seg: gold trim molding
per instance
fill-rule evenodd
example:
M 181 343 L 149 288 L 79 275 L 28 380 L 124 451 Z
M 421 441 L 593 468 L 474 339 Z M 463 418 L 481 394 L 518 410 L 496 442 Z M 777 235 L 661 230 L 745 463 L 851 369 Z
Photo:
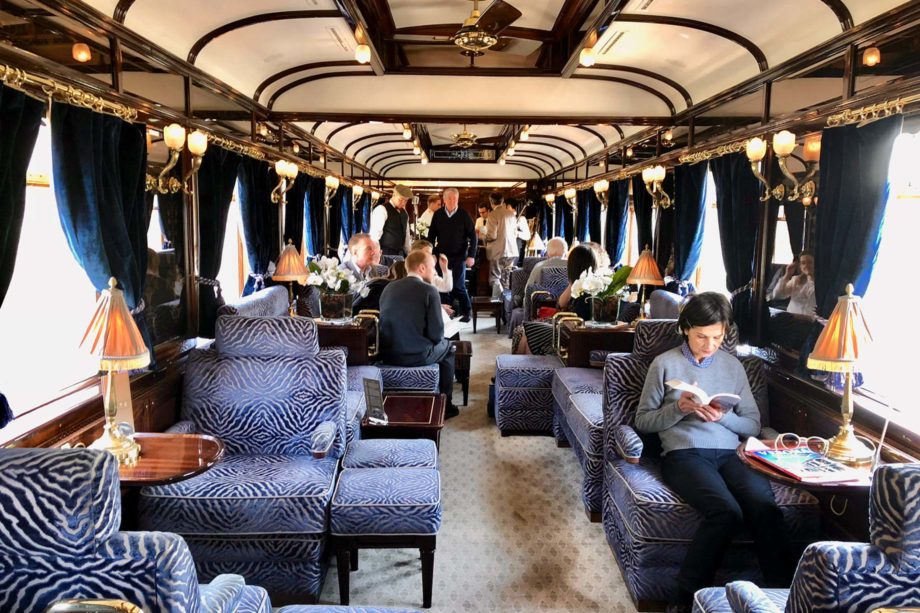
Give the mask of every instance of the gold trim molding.
M 680 164 L 693 164 L 730 154 L 745 151 L 749 138 L 742 141 L 738 141 L 713 148 L 685 154 L 680 156 L 678 160 Z

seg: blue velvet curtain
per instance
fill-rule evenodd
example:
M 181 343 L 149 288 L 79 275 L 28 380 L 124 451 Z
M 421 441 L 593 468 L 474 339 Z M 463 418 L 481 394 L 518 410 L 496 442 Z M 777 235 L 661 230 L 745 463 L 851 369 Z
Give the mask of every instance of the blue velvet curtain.
M 371 200 L 371 197 L 366 191 L 361 202 L 362 220 L 362 232 L 369 232 L 370 226 L 370 220 L 371 210 L 374 204 Z
M 324 226 L 323 222 L 324 216 L 324 199 L 325 187 L 323 178 L 311 177 L 307 187 L 305 204 L 306 210 L 306 223 L 309 228 L 308 234 L 311 240 L 308 246 L 311 254 L 316 255 L 321 254 L 324 244 Z
M 157 194 L 157 198 L 163 232 L 177 256 L 177 260 L 184 268 L 184 193 L 180 191 L 176 193 Z M 169 174 L 177 179 L 181 179 L 180 173 L 174 171 Z
M 638 248 L 639 252 L 646 248 L 653 248 L 652 221 L 652 197 L 647 191 L 640 175 L 636 175 L 632 177 L 632 183 L 634 212 L 636 217 L 638 240 Z
M 680 281 L 688 281 L 697 267 L 702 247 L 706 197 L 706 186 L 708 163 L 702 162 L 691 165 L 679 165 L 675 169 L 676 192 L 674 202 L 675 213 L 674 246 L 674 277 Z
M 735 153 L 711 160 L 710 165 L 716 188 L 718 214 L 723 260 L 725 266 L 727 288 L 732 294 L 731 300 L 735 322 L 742 342 L 749 342 L 754 336 L 752 293 L 751 281 L 753 277 L 755 249 L 758 224 L 758 214 L 761 204 L 759 200 L 761 186 L 751 171 L 749 162 L 744 153 Z
M 606 218 L 606 248 L 611 260 L 612 265 L 616 265 L 624 256 L 626 244 L 627 232 L 629 197 L 628 193 L 629 187 L 629 181 L 625 179 L 610 184 L 608 194 L 608 206 Z
M 330 235 L 329 240 L 329 245 L 330 253 L 324 255 L 331 256 L 335 254 L 340 242 L 343 230 L 343 226 L 346 218 L 343 214 L 343 208 L 345 205 L 346 186 L 340 184 L 336 191 L 330 198 L 329 217 L 329 231 Z
M 340 188 L 341 196 L 340 204 L 341 226 L 341 235 L 343 241 L 346 245 L 348 241 L 355 232 L 355 215 L 352 206 L 352 188 L 349 186 Z
M 673 252 L 675 215 L 673 203 L 675 199 L 675 183 L 673 173 L 667 173 L 663 185 L 664 190 L 671 198 L 672 206 L 665 208 L 659 207 L 653 214 L 657 215 L 657 220 L 655 226 L 655 249 L 656 261 L 662 274 L 665 274 Z
M 244 287 L 243 296 L 248 295 L 264 287 L 268 269 L 270 262 L 276 260 L 280 250 L 278 234 L 278 204 L 271 202 L 271 192 L 277 184 L 277 177 L 269 164 L 263 161 L 246 157 L 241 160 L 239 167 L 239 188 L 241 216 L 251 273 Z
M 295 179 L 294 184 L 289 190 L 286 195 L 284 231 L 284 239 L 285 245 L 289 239 L 299 252 L 304 239 L 305 199 L 310 180 L 310 176 L 300 172 Z
M 0 428 L 5 427 L 14 417 L 11 409 L 4 395 L 0 392 Z
M 229 208 L 231 202 L 241 160 L 241 155 L 213 145 L 207 149 L 197 176 L 198 190 L 200 239 L 199 244 L 199 271 L 202 278 L 215 281 L 220 269 Z M 221 301 L 218 292 L 210 284 L 199 285 L 198 335 L 205 338 L 213 338 L 217 310 Z
M 44 109 L 44 103 L 16 90 L 0 84 L 0 307 L 2 305 L 14 271 L 25 207 L 26 179 L 27 170 L 37 137 Z M 0 424 L 4 423 L 3 416 L 0 410 Z
M 601 224 L 601 216 L 600 203 L 592 187 L 577 191 L 577 197 L 579 208 L 579 218 L 578 220 L 580 240 L 587 241 L 594 241 L 600 244 L 601 234 L 600 230 Z
M 147 231 L 149 215 L 145 193 L 145 178 L 147 162 L 145 125 L 127 123 L 116 117 L 61 103 L 54 102 L 51 119 L 53 180 L 59 215 L 71 251 L 97 290 L 106 289 L 110 277 L 115 277 L 147 345 L 151 352 L 151 368 L 155 367 L 152 341 L 142 308 L 147 268 Z

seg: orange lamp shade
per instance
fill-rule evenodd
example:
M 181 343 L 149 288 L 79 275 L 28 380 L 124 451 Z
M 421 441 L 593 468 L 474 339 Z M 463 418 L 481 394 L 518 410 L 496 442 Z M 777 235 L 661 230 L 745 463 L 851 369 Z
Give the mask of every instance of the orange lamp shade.
M 650 249 L 647 246 L 641 253 L 639 258 L 627 279 L 627 284 L 664 286 L 664 281 L 654 257 Z
M 860 298 L 853 295 L 853 285 L 848 283 L 845 295 L 839 297 L 837 303 L 815 345 L 814 349 L 809 355 L 807 362 L 808 368 L 831 372 L 854 372 L 861 349 L 873 339 L 860 307 Z
M 277 265 L 272 277 L 275 281 L 292 282 L 304 282 L 309 273 L 298 251 L 289 239 L 287 244 L 282 251 L 279 257 Z
M 102 291 L 93 316 L 81 342 L 81 347 L 87 348 L 90 354 L 100 358 L 100 370 L 109 371 L 123 371 L 141 368 L 150 364 L 149 351 L 137 326 L 125 302 L 123 292 L 116 288 L 116 278 L 109 279 L 109 288 Z

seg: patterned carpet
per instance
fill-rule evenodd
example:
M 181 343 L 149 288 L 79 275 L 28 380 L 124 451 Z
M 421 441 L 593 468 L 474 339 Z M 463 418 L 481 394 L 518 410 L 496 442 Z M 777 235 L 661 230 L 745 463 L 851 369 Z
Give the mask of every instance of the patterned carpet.
M 435 558 L 433 612 L 580 612 L 584 611 L 635 612 L 618 568 L 607 545 L 600 524 L 591 524 L 584 514 L 579 494 L 581 471 L 571 449 L 556 449 L 553 437 L 502 437 L 486 412 L 489 379 L 494 375 L 494 357 L 510 351 L 510 339 L 494 333 L 494 323 L 481 317 L 475 336 L 470 325 L 461 336 L 473 343 L 473 355 L 469 405 L 447 423 L 441 437 L 441 464 L 444 514 Z M 360 570 L 351 575 L 351 605 L 420 607 L 421 603 L 421 575 L 417 551 L 405 550 L 361 551 Z M 338 604 L 337 575 L 333 564 L 325 581 L 321 602 Z M 454 400 L 463 401 L 458 385 Z

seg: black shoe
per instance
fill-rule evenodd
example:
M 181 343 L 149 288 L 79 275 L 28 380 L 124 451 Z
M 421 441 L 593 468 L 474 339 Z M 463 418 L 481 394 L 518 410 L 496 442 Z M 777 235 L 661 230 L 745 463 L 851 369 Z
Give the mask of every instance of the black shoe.
M 460 322 L 465 323 L 467 323 L 471 321 L 470 315 L 468 314 L 466 314 L 462 316 L 461 315 Z
M 460 411 L 458 407 L 451 403 L 446 406 L 445 412 L 445 418 L 448 419 L 459 415 Z
M 666 609 L 666 613 L 691 613 L 692 609 L 691 605 L 683 604 L 669 604 Z

